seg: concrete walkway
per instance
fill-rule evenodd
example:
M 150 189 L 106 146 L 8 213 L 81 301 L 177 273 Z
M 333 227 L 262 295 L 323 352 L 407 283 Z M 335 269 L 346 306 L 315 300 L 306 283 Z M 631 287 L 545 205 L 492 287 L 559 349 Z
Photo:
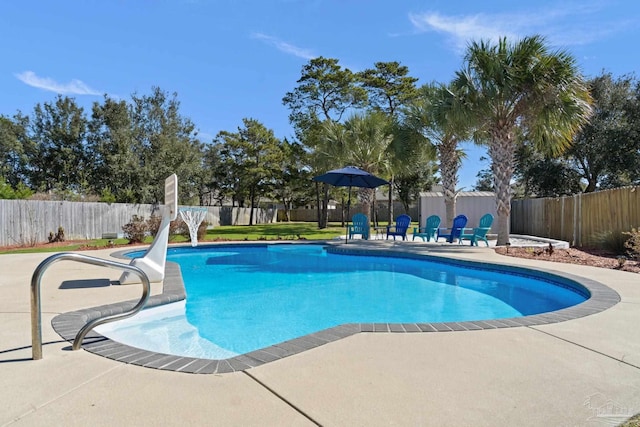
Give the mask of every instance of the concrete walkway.
M 156 370 L 120 363 L 81 350 L 76 352 L 51 329 L 50 320 L 60 313 L 139 297 L 140 289 L 136 286 L 105 286 L 87 288 L 68 285 L 74 280 L 103 278 L 116 281 L 119 271 L 69 262 L 55 263 L 44 276 L 42 291 L 44 359 L 31 361 L 29 285 L 34 268 L 50 254 L 0 255 L 0 426 L 63 425 L 67 426 L 162 425 L 300 426 L 309 425 L 342 426 L 584 426 L 615 425 L 640 410 L 640 275 L 617 271 L 496 256 L 491 248 L 389 241 L 385 242 L 352 242 L 451 257 L 561 271 L 603 282 L 621 295 L 621 303 L 598 314 L 555 324 L 490 330 L 437 333 L 362 333 L 243 372 L 218 375 L 197 375 Z M 113 249 L 84 253 L 109 259 Z

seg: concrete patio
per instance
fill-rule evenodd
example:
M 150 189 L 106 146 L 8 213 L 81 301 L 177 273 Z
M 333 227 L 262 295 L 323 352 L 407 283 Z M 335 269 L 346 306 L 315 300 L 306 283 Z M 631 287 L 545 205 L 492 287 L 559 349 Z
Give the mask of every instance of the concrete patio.
M 50 254 L 0 255 L 0 324 L 0 426 L 45 425 L 214 425 L 263 426 L 304 425 L 345 426 L 409 425 L 422 426 L 533 426 L 614 425 L 640 411 L 640 290 L 640 276 L 634 273 L 497 256 L 491 248 L 412 242 L 349 242 L 356 245 L 372 245 L 448 257 L 560 271 L 599 281 L 618 292 L 622 302 L 598 314 L 554 324 L 485 330 L 432 333 L 361 333 L 242 372 L 202 375 L 163 371 L 120 363 L 82 350 L 73 352 L 49 324 L 52 318 L 61 313 L 136 298 L 140 293 L 139 286 L 102 286 L 95 287 L 61 286 L 63 281 L 105 278 L 116 281 L 119 271 L 65 261 L 54 265 L 44 275 L 42 292 L 44 359 L 31 361 L 29 284 L 35 267 Z M 114 249 L 83 253 L 109 259 Z M 153 294 L 161 293 L 160 286 L 154 285 Z

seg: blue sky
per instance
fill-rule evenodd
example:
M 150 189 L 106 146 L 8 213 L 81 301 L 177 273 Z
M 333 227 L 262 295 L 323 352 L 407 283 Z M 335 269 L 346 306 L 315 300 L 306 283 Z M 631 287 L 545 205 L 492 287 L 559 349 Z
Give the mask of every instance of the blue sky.
M 525 35 L 542 34 L 554 48 L 564 49 L 574 55 L 585 77 L 594 77 L 604 70 L 617 76 L 636 72 L 640 61 L 640 2 L 607 0 L 517 2 L 490 0 L 480 2 L 348 0 L 88 0 L 78 1 L 22 0 L 0 2 L 0 40 L 4 41 L 0 63 L 0 114 L 12 115 L 19 110 L 29 115 L 37 103 L 51 102 L 59 93 L 73 97 L 89 113 L 92 102 L 101 101 L 103 94 L 126 99 L 133 93 L 150 94 L 153 86 L 178 94 L 182 114 L 194 121 L 204 141 L 209 141 L 221 130 L 235 131 L 245 117 L 258 119 L 280 138 L 292 136 L 287 109 L 282 106 L 281 98 L 295 87 L 303 65 L 316 56 L 339 59 L 341 65 L 356 72 L 371 67 L 378 61 L 400 61 L 421 84 L 433 81 L 448 82 L 462 65 L 464 49 L 469 40 L 490 39 L 506 36 L 514 40 Z M 489 164 L 479 161 L 485 150 L 466 143 L 467 154 L 460 176 L 460 187 L 472 188 L 477 172 Z

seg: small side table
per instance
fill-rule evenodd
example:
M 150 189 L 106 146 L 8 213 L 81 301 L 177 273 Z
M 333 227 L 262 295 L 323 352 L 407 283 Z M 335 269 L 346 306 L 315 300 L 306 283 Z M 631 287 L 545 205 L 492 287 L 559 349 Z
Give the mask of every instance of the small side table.
M 387 227 L 385 226 L 383 227 L 373 227 L 374 231 L 375 229 L 376 236 L 376 240 L 380 239 L 380 237 L 386 235 Z

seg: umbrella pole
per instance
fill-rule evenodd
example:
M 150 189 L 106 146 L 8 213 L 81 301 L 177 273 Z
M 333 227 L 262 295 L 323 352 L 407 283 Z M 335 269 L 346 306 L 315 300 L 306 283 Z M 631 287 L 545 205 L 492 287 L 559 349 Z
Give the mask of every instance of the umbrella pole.
M 347 223 L 345 239 L 345 244 L 348 244 L 348 232 L 349 228 L 350 212 L 351 191 L 351 186 L 349 186 L 348 189 L 349 189 L 348 193 L 347 212 L 347 220 L 346 225 Z

